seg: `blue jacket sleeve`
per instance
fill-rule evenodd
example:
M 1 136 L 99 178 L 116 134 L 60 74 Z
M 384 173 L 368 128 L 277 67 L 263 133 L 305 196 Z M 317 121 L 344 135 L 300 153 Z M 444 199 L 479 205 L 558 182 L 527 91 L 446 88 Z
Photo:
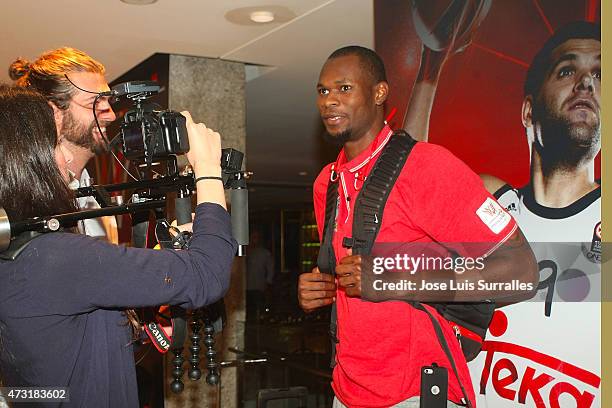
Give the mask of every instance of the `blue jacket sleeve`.
M 11 271 L 16 296 L 30 295 L 33 303 L 31 311 L 35 315 L 57 314 L 68 315 L 86 312 L 99 308 L 128 308 L 171 304 L 189 308 L 198 308 L 220 299 L 228 289 L 229 285 L 232 261 L 236 251 L 236 243 L 232 237 L 229 214 L 218 204 L 205 203 L 197 206 L 193 229 L 193 236 L 189 250 L 154 250 L 117 246 L 81 235 L 61 233 L 44 235 L 34 240 L 16 262 L 15 268 Z

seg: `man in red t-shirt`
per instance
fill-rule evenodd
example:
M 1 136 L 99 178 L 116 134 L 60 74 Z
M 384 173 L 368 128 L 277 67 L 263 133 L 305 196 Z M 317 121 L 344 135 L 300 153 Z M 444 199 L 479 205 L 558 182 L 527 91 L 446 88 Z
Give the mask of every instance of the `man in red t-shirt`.
M 352 236 L 353 206 L 362 185 L 392 133 L 384 120 L 384 104 L 389 90 L 382 61 L 374 51 L 362 47 L 350 46 L 334 51 L 323 66 L 318 83 L 318 107 L 329 139 L 343 146 L 336 162 L 325 167 L 314 183 L 314 205 L 320 236 L 323 230 L 326 192 L 331 178 L 338 178 L 338 202 L 332 244 L 337 259 L 336 276 L 320 273 L 317 268 L 300 276 L 298 294 L 301 307 L 307 311 L 336 302 L 338 324 L 336 358 L 332 386 L 336 395 L 334 406 L 363 407 L 419 407 L 421 367 L 435 363 L 448 370 L 448 404 L 459 403 L 464 398 L 459 383 L 437 338 L 428 315 L 405 302 L 390 301 L 374 303 L 361 300 L 361 258 L 342 246 L 343 238 Z M 515 279 L 537 286 L 536 266 L 532 253 L 513 219 L 503 210 L 486 190 L 476 174 L 444 148 L 429 143 L 416 143 L 387 200 L 380 230 L 376 242 L 407 243 L 439 242 L 461 256 L 483 257 L 484 269 L 463 271 L 460 279 L 474 283 L 483 276 L 499 282 Z M 474 407 L 474 394 L 465 359 L 452 327 L 431 308 L 427 307 L 439 321 L 456 364 L 460 381 Z M 477 242 L 480 253 L 476 253 L 457 243 Z M 495 294 L 491 292 L 484 298 L 494 298 Z M 459 295 L 453 300 L 465 300 Z

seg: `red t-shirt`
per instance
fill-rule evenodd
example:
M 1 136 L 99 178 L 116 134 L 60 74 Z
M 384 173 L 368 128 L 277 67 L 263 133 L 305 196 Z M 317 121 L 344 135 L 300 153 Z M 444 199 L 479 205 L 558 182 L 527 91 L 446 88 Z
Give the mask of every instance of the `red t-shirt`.
M 343 290 L 338 290 L 336 300 L 338 323 L 336 364 L 333 374 L 332 386 L 337 397 L 348 407 L 388 407 L 420 394 L 420 368 L 435 363 L 448 369 L 449 399 L 459 403 L 463 395 L 450 365 L 438 341 L 431 322 L 426 314 L 401 301 L 373 303 L 347 297 Z M 449 243 L 469 242 L 490 243 L 482 253 L 462 254 L 462 248 L 452 248 L 464 256 L 484 256 L 512 235 L 517 226 L 511 216 L 506 225 L 492 225 L 476 213 L 487 201 L 493 198 L 485 189 L 479 177 L 462 162 L 442 147 L 427 143 L 416 143 L 388 198 L 377 242 L 434 242 Z M 342 237 L 351 236 L 353 217 L 352 207 L 365 178 L 392 132 L 386 125 L 370 146 L 356 158 L 347 163 L 343 150 L 333 166 L 338 174 L 339 196 L 333 246 L 338 261 L 347 255 L 347 249 L 342 247 Z M 440 317 L 441 324 L 458 369 L 460 378 L 474 406 L 474 393 L 467 366 L 458 342 L 450 325 Z M 320 236 L 324 225 L 326 191 L 332 168 L 331 164 L 323 169 L 314 183 L 314 207 Z

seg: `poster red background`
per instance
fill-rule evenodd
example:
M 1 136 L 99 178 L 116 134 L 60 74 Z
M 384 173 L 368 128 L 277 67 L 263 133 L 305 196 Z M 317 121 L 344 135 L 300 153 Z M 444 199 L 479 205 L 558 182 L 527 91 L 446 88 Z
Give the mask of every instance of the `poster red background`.
M 461 53 L 454 54 L 446 63 L 442 72 L 431 116 L 429 141 L 446 147 L 463 160 L 477 173 L 493 174 L 515 186 L 525 185 L 529 179 L 529 153 L 524 129 L 521 123 L 522 88 L 528 65 L 535 54 L 555 29 L 568 22 L 576 20 L 600 21 L 600 2 L 596 0 L 503 0 L 492 2 L 491 9 L 474 36 L 471 45 Z M 401 127 L 408 100 L 420 64 L 421 43 L 414 29 L 411 16 L 411 2 L 406 0 L 375 0 L 375 48 L 384 60 L 391 89 L 387 110 L 395 107 L 399 110 L 392 122 L 394 128 Z M 600 158 L 598 154 L 595 164 L 596 179 L 600 177 Z M 432 0 L 431 4 L 449 1 Z

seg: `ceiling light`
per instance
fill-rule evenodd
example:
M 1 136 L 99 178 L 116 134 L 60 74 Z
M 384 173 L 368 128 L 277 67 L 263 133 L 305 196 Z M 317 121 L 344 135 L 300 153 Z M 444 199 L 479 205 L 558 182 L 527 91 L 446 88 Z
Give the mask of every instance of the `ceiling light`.
M 225 13 L 225 18 L 232 23 L 240 25 L 251 26 L 260 25 L 273 22 L 275 24 L 282 24 L 291 21 L 297 17 L 295 13 L 286 7 L 282 6 L 269 5 L 261 6 L 257 6 L 243 7 L 230 10 Z
M 309 173 L 305 171 L 301 171 L 297 174 L 300 176 L 307 176 L 308 174 Z
M 134 5 L 146 5 L 155 3 L 158 0 L 120 0 L 123 2 L 127 4 Z
M 254 22 L 259 23 L 267 23 L 272 21 L 275 19 L 274 14 L 273 12 L 265 10 L 261 10 L 257 11 L 254 11 L 249 14 L 249 18 Z

